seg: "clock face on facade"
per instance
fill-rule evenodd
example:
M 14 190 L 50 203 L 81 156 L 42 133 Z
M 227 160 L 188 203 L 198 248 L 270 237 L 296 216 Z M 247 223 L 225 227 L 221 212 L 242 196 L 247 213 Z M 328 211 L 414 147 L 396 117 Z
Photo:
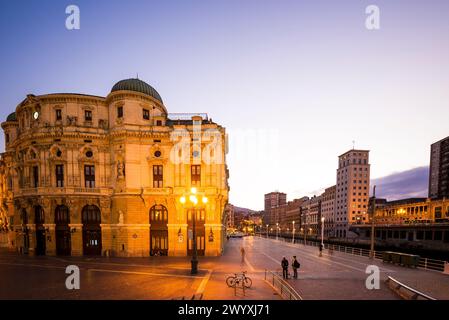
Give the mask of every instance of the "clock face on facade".
M 36 121 L 39 117 L 39 112 L 35 111 L 33 114 L 33 117 Z

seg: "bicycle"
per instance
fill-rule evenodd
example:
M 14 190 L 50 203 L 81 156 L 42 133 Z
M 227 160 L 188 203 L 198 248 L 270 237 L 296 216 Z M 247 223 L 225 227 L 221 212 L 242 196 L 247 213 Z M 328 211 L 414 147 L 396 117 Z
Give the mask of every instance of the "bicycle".
M 246 275 L 246 271 L 245 271 L 240 274 L 235 273 L 234 276 L 229 276 L 226 280 L 227 285 L 230 287 L 234 287 L 239 285 L 240 284 L 246 288 L 250 288 L 252 285 L 252 280 L 248 277 Z

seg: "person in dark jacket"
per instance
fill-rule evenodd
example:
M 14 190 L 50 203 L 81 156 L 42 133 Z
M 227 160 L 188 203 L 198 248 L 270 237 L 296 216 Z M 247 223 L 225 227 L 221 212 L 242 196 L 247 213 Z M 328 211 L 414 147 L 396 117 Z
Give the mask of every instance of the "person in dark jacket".
M 292 262 L 291 266 L 292 264 L 293 274 L 293 278 L 296 279 L 298 278 L 298 270 L 300 267 L 300 265 L 298 261 L 297 260 L 296 256 L 293 256 Z
M 281 264 L 283 272 L 283 277 L 284 279 L 288 279 L 288 264 L 289 266 L 288 260 L 284 257 L 286 256 L 284 256 L 281 262 Z

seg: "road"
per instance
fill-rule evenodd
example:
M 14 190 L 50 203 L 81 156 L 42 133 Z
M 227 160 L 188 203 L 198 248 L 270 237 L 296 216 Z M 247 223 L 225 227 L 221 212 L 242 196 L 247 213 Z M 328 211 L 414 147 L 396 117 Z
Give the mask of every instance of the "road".
M 190 276 L 190 257 L 115 258 L 97 257 L 36 257 L 19 255 L 0 248 L 0 299 L 178 299 L 182 297 L 190 298 L 193 294 L 203 294 L 204 299 L 213 300 L 219 299 L 232 300 L 260 300 L 281 299 L 264 279 L 265 270 L 279 271 L 281 258 L 285 255 L 289 260 L 295 254 L 301 264 L 298 280 L 287 280 L 304 299 L 368 299 L 399 299 L 382 281 L 380 290 L 369 290 L 365 287 L 366 267 L 371 264 L 377 265 L 381 270 L 381 281 L 390 275 L 406 284 L 438 299 L 449 299 L 449 276 L 438 272 L 411 269 L 384 263 L 378 260 L 371 261 L 367 258 L 336 252 L 331 255 L 325 250 L 323 257 L 318 257 L 318 248 L 255 237 L 246 237 L 239 239 L 229 239 L 223 255 L 219 257 L 199 257 L 199 274 Z M 253 287 L 245 292 L 226 287 L 225 281 L 227 276 L 246 270 L 253 281 Z M 81 290 L 68 290 L 65 286 L 66 275 L 65 270 L 68 265 L 77 265 L 80 269 Z M 240 247 L 246 248 L 245 260 L 241 260 Z
M 301 265 L 298 280 L 289 279 L 288 281 L 305 300 L 311 299 L 366 300 L 389 299 L 399 299 L 388 287 L 384 281 L 390 276 L 414 288 L 422 291 L 438 299 L 449 299 L 449 276 L 438 272 L 403 267 L 390 264 L 385 264 L 379 260 L 371 260 L 366 257 L 355 256 L 335 251 L 331 256 L 326 249 L 320 258 L 318 248 L 304 245 L 256 237 L 246 237 L 241 239 L 233 239 L 232 241 L 240 241 L 240 245 L 246 249 L 247 255 L 247 266 L 254 273 L 259 273 L 266 269 L 270 270 L 281 271 L 280 262 L 284 255 L 290 262 L 292 256 L 296 255 Z M 379 266 L 381 278 L 379 290 L 368 290 L 365 285 L 367 276 L 366 269 L 370 265 Z

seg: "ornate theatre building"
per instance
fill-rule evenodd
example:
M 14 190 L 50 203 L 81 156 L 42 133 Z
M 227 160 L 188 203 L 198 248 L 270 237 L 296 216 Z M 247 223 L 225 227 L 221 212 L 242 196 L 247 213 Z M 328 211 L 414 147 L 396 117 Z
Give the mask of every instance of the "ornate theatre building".
M 198 255 L 214 256 L 222 254 L 225 236 L 225 222 L 224 209 L 228 199 L 228 170 L 226 164 L 226 130 L 203 114 L 168 114 L 160 96 L 154 88 L 139 79 L 127 79 L 116 83 L 107 97 L 78 94 L 63 94 L 29 95 L 1 125 L 4 131 L 6 149 L 0 160 L 0 199 L 2 203 L 0 214 L 1 231 L 9 247 L 23 253 L 42 255 L 75 255 L 145 256 L 154 255 L 185 256 L 191 254 L 193 249 L 193 224 L 195 228 Z M 189 205 L 179 200 L 193 188 L 206 200 L 196 205 Z

